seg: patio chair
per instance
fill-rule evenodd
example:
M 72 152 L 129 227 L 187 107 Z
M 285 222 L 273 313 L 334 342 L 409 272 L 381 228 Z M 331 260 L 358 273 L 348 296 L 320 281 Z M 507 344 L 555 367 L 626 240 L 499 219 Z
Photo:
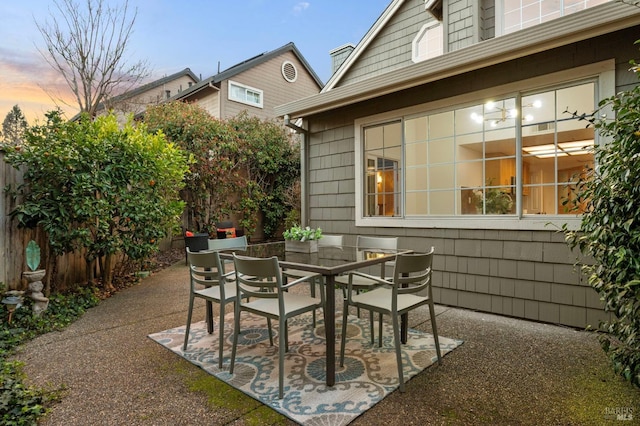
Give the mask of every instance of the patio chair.
M 356 245 L 358 249 L 357 253 L 359 257 L 366 255 L 366 250 L 360 249 L 385 250 L 396 250 L 398 247 L 398 237 L 383 237 L 357 236 L 357 240 Z M 344 297 L 346 298 L 346 290 L 349 283 L 355 288 L 357 293 L 368 290 L 378 285 L 376 281 L 365 276 L 355 275 L 342 275 L 335 278 L 336 284 L 342 287 Z M 386 276 L 386 267 L 395 265 L 393 261 L 389 261 L 382 264 L 380 278 L 391 278 Z M 374 343 L 374 335 L 373 312 L 369 314 L 370 324 L 371 342 Z M 379 322 L 379 346 L 382 347 L 382 315 L 380 315 Z M 358 306 L 357 311 L 357 316 L 360 317 L 360 310 Z
M 187 252 L 189 264 L 190 278 L 190 292 L 188 314 L 185 336 L 183 347 L 183 351 L 187 350 L 191 322 L 194 302 L 195 298 L 201 298 L 208 302 L 214 302 L 220 304 L 219 325 L 218 323 L 219 344 L 219 359 L 218 366 L 222 369 L 223 361 L 224 317 L 226 304 L 236 302 L 236 288 L 234 280 L 230 280 L 235 272 L 225 273 L 223 265 L 217 251 L 210 251 L 192 252 L 188 250 Z M 212 313 L 208 311 L 207 315 L 211 318 Z
M 315 298 L 315 292 L 316 282 L 319 286 L 319 290 L 323 291 L 322 274 L 314 274 L 307 271 L 292 269 L 282 269 L 283 278 L 287 280 L 290 278 L 296 279 L 312 275 L 318 279 L 311 286 L 311 296 Z M 343 244 L 343 235 L 323 235 L 318 241 L 318 247 L 341 247 Z M 313 315 L 313 326 L 316 327 L 316 314 L 314 310 Z
M 231 250 L 237 250 L 246 251 L 248 244 L 246 236 L 239 236 L 241 237 L 218 239 L 208 239 L 208 250 L 212 251 Z
M 285 353 L 288 349 L 288 341 L 287 322 L 289 318 L 324 307 L 324 292 L 320 291 L 320 299 L 287 291 L 300 283 L 316 280 L 314 276 L 303 277 L 289 283 L 284 283 L 277 257 L 265 258 L 242 257 L 234 254 L 234 261 L 236 276 L 236 291 L 238 299 L 235 305 L 235 318 L 230 370 L 232 374 L 234 370 L 238 338 L 241 328 L 241 313 L 244 311 L 265 317 L 269 320 L 274 319 L 278 321 L 279 393 L 279 399 L 283 398 L 284 384 L 284 361 Z
M 432 261 L 434 250 L 433 246 L 428 253 L 421 253 L 401 254 L 397 256 L 392 280 L 390 281 L 357 271 L 349 274 L 355 276 L 366 277 L 377 282 L 378 287 L 365 293 L 354 294 L 356 289 L 352 283 L 348 285 L 343 316 L 340 355 L 340 365 L 344 366 L 348 306 L 356 306 L 385 315 L 390 315 L 392 320 L 395 347 L 398 370 L 400 391 L 405 392 L 401 350 L 400 321 L 400 316 L 424 305 L 428 305 L 429 309 L 437 355 L 439 364 L 441 360 L 441 354 L 436 324 L 432 293 Z
M 235 228 L 233 222 L 229 221 L 223 221 L 215 223 L 217 238 L 219 239 L 232 238 L 239 237 L 245 234 L 239 230 Z
M 207 248 L 207 242 L 209 235 L 206 233 L 187 234 L 187 230 L 183 230 L 183 233 L 185 245 L 185 265 L 188 265 L 188 258 L 187 251 L 196 252 L 208 249 Z

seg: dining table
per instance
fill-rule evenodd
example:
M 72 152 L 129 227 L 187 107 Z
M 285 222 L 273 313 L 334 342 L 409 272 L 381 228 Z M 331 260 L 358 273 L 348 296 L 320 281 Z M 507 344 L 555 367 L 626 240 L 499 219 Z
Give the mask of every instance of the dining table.
M 311 274 L 319 274 L 324 278 L 325 298 L 325 306 L 323 310 L 326 336 L 326 385 L 331 386 L 335 385 L 336 367 L 336 309 L 335 280 L 336 276 L 376 265 L 381 265 L 380 275 L 384 277 L 384 264 L 389 261 L 393 261 L 398 254 L 411 252 L 411 250 L 401 249 L 386 249 L 362 248 L 347 245 L 335 246 L 318 246 L 317 252 L 309 253 L 287 251 L 283 242 L 269 242 L 249 245 L 246 250 L 221 251 L 219 256 L 223 259 L 233 259 L 233 251 L 239 255 L 254 257 L 266 257 L 277 256 L 281 268 L 305 271 Z M 402 340 L 406 343 L 407 327 L 407 320 L 405 315 L 402 319 Z

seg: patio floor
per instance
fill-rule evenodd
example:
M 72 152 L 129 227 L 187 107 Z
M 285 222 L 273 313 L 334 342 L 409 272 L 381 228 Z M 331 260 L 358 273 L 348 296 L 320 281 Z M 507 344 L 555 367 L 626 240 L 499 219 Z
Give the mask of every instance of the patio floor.
M 148 334 L 185 324 L 188 296 L 188 268 L 181 261 L 104 301 L 62 332 L 44 335 L 22 346 L 15 358 L 24 362 L 28 383 L 53 388 L 64 387 L 61 402 L 54 406 L 42 425 L 73 425 L 106 424 L 112 425 L 287 424 L 293 423 L 252 399 L 241 394 L 147 338 Z M 437 326 L 440 335 L 464 340 L 464 344 L 444 359 L 442 365 L 434 365 L 407 383 L 407 393 L 394 392 L 354 421 L 354 425 L 385 424 L 536 424 L 603 424 L 618 409 L 632 408 L 635 417 L 640 417 L 640 393 L 614 375 L 593 334 L 572 329 L 442 306 L 437 306 Z M 426 310 L 410 316 L 410 326 L 425 331 L 431 328 Z M 194 313 L 194 322 L 204 318 L 204 302 L 199 302 Z

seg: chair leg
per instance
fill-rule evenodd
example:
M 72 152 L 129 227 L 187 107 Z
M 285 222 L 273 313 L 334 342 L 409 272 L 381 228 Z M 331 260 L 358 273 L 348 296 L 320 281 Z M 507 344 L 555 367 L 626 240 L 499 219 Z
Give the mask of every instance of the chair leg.
M 194 299 L 193 295 L 190 296 L 189 304 L 189 308 L 187 322 L 186 326 L 184 342 L 183 347 L 183 351 L 186 351 L 189 335 L 192 316 L 193 307 Z
M 370 328 L 371 340 L 371 344 L 373 347 L 375 340 L 374 327 L 374 323 L 373 319 L 374 315 L 373 316 L 373 311 L 369 311 L 369 320 Z M 358 315 L 359 317 L 359 313 L 358 311 Z
M 434 337 L 434 341 L 436 348 L 437 356 L 439 365 L 441 362 L 441 351 L 439 343 L 438 335 L 437 330 L 435 313 L 432 299 L 428 304 L 429 306 L 430 316 L 432 325 L 432 329 Z
M 279 349 L 278 347 L 279 355 L 279 369 L 278 373 L 279 377 L 279 399 L 283 399 L 283 394 L 284 387 L 283 383 L 284 381 L 284 362 L 286 341 L 286 335 L 287 321 L 280 318 L 279 323 Z
M 232 375 L 234 370 L 237 345 L 238 337 L 240 329 L 240 316 L 241 312 L 237 302 L 234 311 L 234 326 L 233 337 L 232 350 L 230 364 L 230 369 L 229 371 Z
M 394 343 L 396 352 L 396 356 L 398 368 L 398 374 L 399 386 L 400 392 L 405 392 L 403 373 L 402 359 L 401 350 L 401 340 L 399 323 L 398 314 L 392 314 L 393 329 L 394 337 Z
M 223 352 L 224 330 L 224 304 L 220 304 L 219 325 L 219 340 L 218 344 L 219 348 L 218 350 L 219 354 L 219 360 L 218 365 L 221 370 L 223 366 Z
M 345 304 L 343 308 L 343 314 L 341 334 L 340 360 L 340 367 L 344 367 L 344 358 L 345 354 L 346 336 L 347 322 L 348 314 L 348 304 Z M 345 301 L 346 303 L 346 298 Z
M 379 313 L 379 327 L 378 346 L 381 347 L 382 347 L 383 328 L 383 317 L 382 313 Z
M 315 298 L 316 288 L 316 278 L 313 278 L 311 282 L 311 287 L 310 291 L 311 297 Z M 314 309 L 312 312 L 312 323 L 314 329 L 316 326 L 316 312 Z

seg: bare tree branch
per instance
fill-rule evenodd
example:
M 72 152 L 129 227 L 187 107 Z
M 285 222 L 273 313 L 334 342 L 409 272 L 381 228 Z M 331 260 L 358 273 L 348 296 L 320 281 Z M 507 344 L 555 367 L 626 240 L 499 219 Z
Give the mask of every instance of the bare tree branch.
M 86 112 L 94 118 L 100 105 L 104 105 L 113 96 L 129 89 L 144 80 L 150 74 L 146 61 L 139 61 L 129 65 L 125 56 L 137 15 L 137 10 L 133 11 L 131 16 L 127 0 L 122 5 L 113 7 L 105 4 L 104 0 L 85 0 L 82 4 L 73 0 L 53 0 L 58 13 L 51 13 L 50 21 L 35 24 L 44 39 L 46 50 L 38 49 L 46 61 L 61 74 L 74 95 L 81 112 Z

